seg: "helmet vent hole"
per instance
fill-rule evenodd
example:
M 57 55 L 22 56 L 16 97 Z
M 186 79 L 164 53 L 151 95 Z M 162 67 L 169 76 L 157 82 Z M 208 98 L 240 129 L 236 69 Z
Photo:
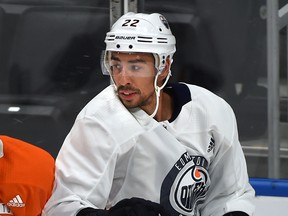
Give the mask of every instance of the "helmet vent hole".
M 120 48 L 120 45 L 118 44 L 115 46 L 118 48 Z
M 133 47 L 133 45 L 129 45 L 129 49 L 132 49 Z
M 159 28 L 159 31 L 162 32 L 162 28 Z

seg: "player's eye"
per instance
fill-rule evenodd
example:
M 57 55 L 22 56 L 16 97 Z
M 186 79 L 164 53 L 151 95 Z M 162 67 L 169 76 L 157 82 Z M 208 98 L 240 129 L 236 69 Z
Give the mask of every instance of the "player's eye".
M 110 65 L 110 70 L 115 73 L 120 73 L 122 69 L 122 66 L 120 64 L 116 63 Z
M 141 69 L 142 67 L 138 65 L 131 65 L 131 67 L 130 68 L 132 72 L 137 72 L 141 71 Z

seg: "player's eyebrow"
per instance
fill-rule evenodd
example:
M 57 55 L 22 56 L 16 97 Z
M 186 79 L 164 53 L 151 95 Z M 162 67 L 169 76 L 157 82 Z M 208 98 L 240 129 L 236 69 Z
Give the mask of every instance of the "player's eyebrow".
M 112 53 L 111 60 L 120 61 L 120 59 L 114 55 Z
M 146 61 L 142 59 L 136 59 L 138 58 L 131 60 L 127 61 L 130 63 L 142 63 L 147 64 L 147 61 Z M 116 61 L 120 61 L 121 62 L 120 58 L 119 58 L 116 56 L 112 54 L 111 59 L 112 60 Z
M 127 62 L 132 63 L 142 63 L 146 64 L 147 62 L 145 60 L 141 59 L 133 59 L 135 60 L 130 60 Z

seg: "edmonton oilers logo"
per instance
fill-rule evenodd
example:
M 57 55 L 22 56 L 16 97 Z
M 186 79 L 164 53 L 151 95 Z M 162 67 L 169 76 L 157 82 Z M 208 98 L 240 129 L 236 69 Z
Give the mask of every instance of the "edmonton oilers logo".
M 168 22 L 165 17 L 161 15 L 162 16 L 159 16 L 160 19 L 166 28 L 169 29 L 170 28 Z
M 174 193 L 174 198 L 175 202 L 179 208 L 186 212 L 192 212 L 194 208 L 196 203 L 202 199 L 200 198 L 204 198 L 207 190 L 207 175 L 205 171 L 200 169 L 195 166 L 193 166 L 188 169 L 182 175 L 177 183 L 175 192 Z
M 204 157 L 200 156 L 190 156 L 187 152 L 183 154 L 169 173 L 163 182 L 161 189 L 161 204 L 163 205 L 170 211 L 171 215 L 184 215 L 191 214 L 191 212 L 194 212 L 196 204 L 202 202 L 205 197 L 210 184 L 210 181 L 207 170 L 208 168 L 208 162 Z

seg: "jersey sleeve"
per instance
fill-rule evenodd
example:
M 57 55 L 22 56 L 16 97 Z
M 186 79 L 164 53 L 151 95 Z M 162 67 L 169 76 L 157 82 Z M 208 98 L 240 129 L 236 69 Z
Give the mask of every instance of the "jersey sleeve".
M 57 157 L 56 162 L 56 174 L 55 187 L 52 196 L 48 202 L 43 212 L 43 215 L 76 215 L 81 209 L 89 207 L 102 209 L 106 206 L 112 185 L 114 168 L 116 159 L 114 155 L 116 150 L 114 141 L 111 134 L 113 132 L 106 130 L 99 119 L 86 117 L 82 118 L 78 118 L 67 136 Z
M 215 146 L 214 157 L 209 168 L 211 183 L 210 188 L 208 191 L 205 203 L 202 207 L 201 215 L 210 215 L 221 216 L 228 212 L 239 211 L 245 212 L 249 215 L 253 215 L 254 209 L 253 201 L 255 194 L 254 190 L 249 183 L 246 161 L 244 155 L 238 136 L 237 123 L 234 113 L 231 107 L 223 100 L 220 104 L 219 110 L 215 110 L 212 119 L 215 121 L 211 124 L 215 126 L 213 131 L 215 138 Z
M 135 140 L 130 142 L 130 137 L 138 132 L 136 120 L 123 105 L 115 93 L 113 86 L 109 86 L 87 104 L 78 115 L 75 122 L 63 143 L 56 160 L 55 184 L 53 192 L 43 211 L 43 216 L 66 215 L 76 215 L 81 209 L 90 207 L 97 209 L 103 209 L 112 205 L 111 201 L 117 193 L 125 176 L 127 167 L 126 165 L 129 158 L 126 154 L 131 154 Z

